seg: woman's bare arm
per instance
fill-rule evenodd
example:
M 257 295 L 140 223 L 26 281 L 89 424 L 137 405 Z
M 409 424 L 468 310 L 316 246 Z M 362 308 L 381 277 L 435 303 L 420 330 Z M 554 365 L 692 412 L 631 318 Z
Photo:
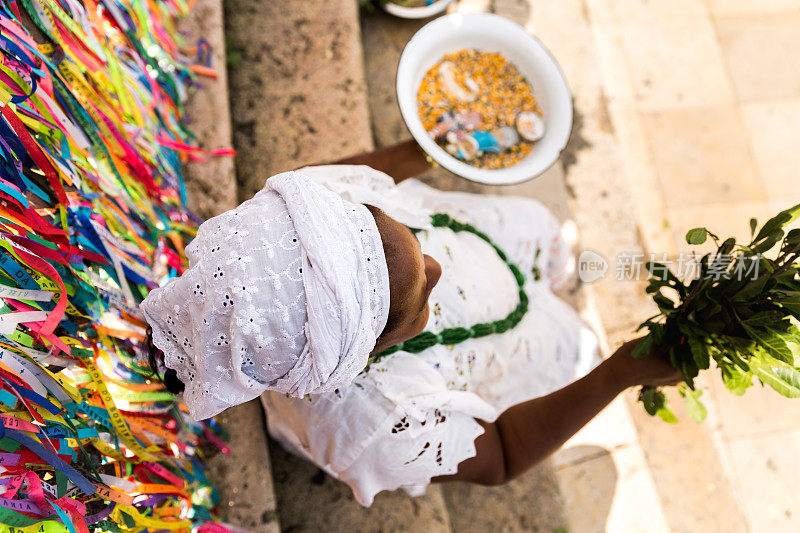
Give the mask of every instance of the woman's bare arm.
M 626 388 L 637 385 L 673 385 L 680 382 L 680 374 L 660 356 L 653 354 L 641 359 L 633 359 L 630 354 L 637 342 L 633 341 L 624 345 L 609 358 L 584 377 L 567 386 L 548 395 L 519 404 L 508 409 L 493 424 L 479 421 L 486 431 L 476 441 L 477 455 L 461 463 L 455 475 L 438 477 L 435 481 L 459 480 L 488 485 L 497 485 L 513 479 L 552 454 Z
M 427 171 L 431 165 L 424 153 L 414 140 L 410 140 L 368 153 L 350 157 L 337 161 L 332 164 L 366 165 L 390 175 L 397 184 L 408 178 L 417 176 Z

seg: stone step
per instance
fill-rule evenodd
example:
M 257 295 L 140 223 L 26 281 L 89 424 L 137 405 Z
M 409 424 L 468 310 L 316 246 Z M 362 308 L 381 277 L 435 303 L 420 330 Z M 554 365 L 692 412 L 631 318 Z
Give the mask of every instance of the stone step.
M 210 477 L 220 493 L 218 508 L 221 518 L 228 523 L 259 533 L 275 533 L 279 531 L 275 510 L 275 499 L 264 424 L 260 403 L 256 401 L 229 409 L 218 418 L 218 422 L 230 433 L 228 445 L 232 451 L 231 455 L 218 454 L 208 461 Z M 187 114 L 199 145 L 206 150 L 233 146 L 228 99 L 228 82 L 225 64 L 225 45 L 222 0 L 197 0 L 187 18 L 181 21 L 181 29 L 187 33 L 190 42 L 202 37 L 208 41 L 212 50 L 212 65 L 218 74 L 216 79 L 202 78 L 202 88 L 192 95 L 187 104 Z M 205 219 L 237 206 L 237 187 L 233 159 L 228 157 L 215 157 L 199 163 L 190 163 L 187 169 L 186 184 L 190 208 Z
M 192 132 L 196 135 L 198 145 L 205 149 L 227 148 L 232 146 L 231 120 L 228 104 L 228 77 L 225 60 L 225 38 L 223 26 L 222 0 L 198 0 L 185 19 L 180 21 L 182 31 L 186 32 L 190 45 L 200 38 L 207 39 L 212 49 L 211 64 L 217 75 L 216 79 L 200 78 L 201 88 L 192 94 L 187 104 L 187 114 Z M 236 180 L 234 170 L 234 160 L 230 157 L 213 157 L 201 162 L 190 162 L 187 168 L 186 185 L 189 207 L 204 219 L 213 216 L 237 206 Z
M 240 201 L 251 197 L 271 174 L 311 164 L 332 161 L 373 149 L 367 98 L 357 1 L 351 0 L 265 2 L 261 0 L 227 0 L 224 5 L 234 142 L 237 150 L 236 171 Z M 411 498 L 402 493 L 380 494 L 368 510 L 356 503 L 348 486 L 328 477 L 316 467 L 287 453 L 274 441 L 269 446 L 273 468 L 278 518 L 282 529 L 296 531 L 346 531 L 403 530 L 439 532 L 451 531 L 440 488 L 434 487 L 423 498 Z
M 373 146 L 367 110 L 357 6 L 355 0 L 331 0 L 312 2 L 301 0 L 264 1 L 258 0 L 228 0 L 224 3 L 234 140 L 238 151 L 236 165 L 240 201 L 247 199 L 263 187 L 265 179 L 275 173 L 371 150 Z

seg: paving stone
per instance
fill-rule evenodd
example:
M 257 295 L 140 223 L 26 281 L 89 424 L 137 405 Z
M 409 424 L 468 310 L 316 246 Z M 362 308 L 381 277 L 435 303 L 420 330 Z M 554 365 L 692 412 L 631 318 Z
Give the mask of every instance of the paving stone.
M 768 386 L 762 386 L 757 379 L 753 379 L 754 385 L 742 396 L 735 396 L 728 391 L 717 375 L 711 381 L 710 392 L 715 398 L 722 430 L 726 437 L 732 440 L 782 433 L 800 430 L 800 402 L 783 397 Z
M 800 131 L 800 98 L 777 101 L 756 102 L 742 105 L 742 113 L 760 176 L 768 198 L 782 199 L 786 197 L 787 193 L 798 192 L 797 177 L 800 166 L 796 157 L 798 146 L 796 132 Z M 800 203 L 800 195 L 796 199 Z
M 760 0 L 756 1 L 750 0 L 706 0 L 713 15 L 717 16 L 761 14 L 796 10 L 800 10 L 800 0 Z
M 751 532 L 792 532 L 797 531 L 798 520 L 796 466 L 800 460 L 800 430 L 787 433 L 767 435 L 751 438 L 733 440 L 730 445 L 733 468 L 736 472 L 741 489 L 743 505 L 747 512 Z
M 570 206 L 579 230 L 582 247 L 599 253 L 609 264 L 604 277 L 592 283 L 592 289 L 596 295 L 604 327 L 609 330 L 625 327 L 631 329 L 653 314 L 654 306 L 644 294 L 642 280 L 630 279 L 618 275 L 616 264 L 621 256 L 637 257 L 636 262 L 642 264 L 645 260 L 643 247 L 638 230 L 634 203 L 617 148 L 614 133 L 605 123 L 606 113 L 600 89 L 594 98 L 576 99 L 575 118 L 572 135 L 561 159 L 565 169 L 565 183 L 570 196 Z
M 453 531 L 460 532 L 475 532 L 498 531 L 508 532 L 539 531 L 546 532 L 565 531 L 568 525 L 561 493 L 552 465 L 548 460 L 509 483 L 498 487 L 487 487 L 464 483 L 446 483 L 441 486 L 447 504 Z
M 631 75 L 638 105 L 650 111 L 681 107 L 706 107 L 730 104 L 735 100 L 714 28 L 706 13 L 702 11 L 692 16 L 685 14 L 678 16 L 621 21 L 618 28 L 631 69 Z
M 263 410 L 258 400 L 254 400 L 227 410 L 217 417 L 217 421 L 226 429 L 230 436 L 226 443 L 232 451 L 231 455 L 218 454 L 209 461 L 210 476 L 220 493 L 218 508 L 221 518 L 225 521 L 253 532 L 264 533 L 277 533 L 280 529 L 277 519 L 276 503 L 272 481 L 272 474 L 268 450 Z
M 556 457 L 566 458 L 575 453 L 580 459 L 563 464 L 556 469 L 556 476 L 560 485 L 565 507 L 572 512 L 568 512 L 570 530 L 578 532 L 586 531 L 596 532 L 605 531 L 609 515 L 615 495 L 615 491 L 619 478 L 611 452 L 603 447 L 583 445 L 558 452 Z
M 680 420 L 679 424 L 668 424 L 655 417 L 649 416 L 636 399 L 638 392 L 632 389 L 623 394 L 629 406 L 649 468 L 671 530 L 681 532 L 708 531 L 743 532 L 748 530 L 744 517 L 740 509 L 733 482 L 714 441 L 714 423 L 708 420 L 703 424 L 697 424 L 690 419 L 677 392 L 673 389 L 666 390 L 668 401 Z
M 720 42 L 738 97 L 743 102 L 797 97 L 800 92 L 800 70 L 785 67 L 792 63 L 800 47 L 800 11 L 794 11 L 764 15 L 745 15 L 733 17 L 720 17 L 716 22 Z
M 575 15 L 569 36 L 585 41 L 561 48 L 574 56 L 558 55 L 561 64 L 598 65 L 607 73 L 599 77 L 597 67 L 570 69 L 570 87 L 580 87 L 575 99 L 576 119 L 567 151 L 566 182 L 571 195 L 571 205 L 584 245 L 595 248 L 611 260 L 617 253 L 670 252 L 653 248 L 666 242 L 658 230 L 648 232 L 648 249 L 644 248 L 640 223 L 643 218 L 653 226 L 661 225 L 665 212 L 658 208 L 662 198 L 646 198 L 640 207 L 641 191 L 661 190 L 647 186 L 655 181 L 647 132 L 638 122 L 619 132 L 620 119 L 639 119 L 638 111 L 619 117 L 634 106 L 648 111 L 731 101 L 732 95 L 711 26 L 702 18 L 703 10 L 695 10 L 680 19 L 668 14 L 677 3 L 656 1 L 642 2 L 633 10 L 613 7 L 626 13 L 627 20 L 613 20 L 614 15 L 591 0 L 583 17 Z M 654 529 L 680 531 L 742 531 L 743 518 L 724 459 L 719 456 L 717 425 L 697 426 L 681 411 L 683 422 L 675 427 L 648 417 L 635 400 L 635 390 L 623 395 L 638 436 L 638 446 L 626 445 L 612 453 L 629 456 L 619 463 L 618 475 L 629 482 L 615 485 L 626 494 L 620 493 L 604 527 L 607 531 L 637 531 Z M 655 311 L 639 283 L 615 280 L 613 271 L 602 281 L 589 286 L 615 349 L 617 339 L 631 339 L 635 325 Z M 654 69 L 680 56 L 679 69 L 693 73 L 682 76 L 672 70 L 668 79 Z M 631 187 L 631 183 L 639 183 L 642 168 L 650 181 L 641 187 Z M 620 150 L 620 137 L 626 147 L 636 148 L 632 154 Z M 647 513 L 662 517 L 650 525 Z M 625 492 L 637 484 L 650 489 Z M 563 488 L 568 502 L 574 489 Z M 580 28 L 581 23 L 593 27 L 589 33 Z M 637 503 L 636 496 L 651 495 Z
M 376 148 L 385 147 L 411 138 L 400 113 L 396 92 L 396 71 L 403 49 L 412 36 L 428 21 L 424 20 L 404 20 L 377 10 L 372 13 L 363 13 L 361 17 L 362 39 L 363 43 L 365 76 L 367 81 L 369 114 Z
M 618 22 L 628 20 L 647 20 L 659 18 L 683 18 L 701 16 L 705 15 L 707 8 L 703 0 L 586 0 L 588 4 L 603 12 L 603 21 Z
M 353 498 L 351 489 L 345 484 L 330 477 L 314 465 L 283 450 L 274 440 L 270 445 L 278 502 L 278 512 L 280 523 L 284 531 L 367 532 L 395 532 L 404 531 L 426 533 L 442 533 L 451 531 L 449 520 L 439 486 L 430 486 L 425 496 L 413 498 L 400 491 L 378 493 L 371 507 L 365 509 Z
M 612 450 L 587 446 L 585 450 L 579 450 L 585 456 L 582 460 L 560 466 L 556 471 L 568 514 L 570 531 L 580 532 L 589 531 L 666 533 L 670 531 L 641 448 L 633 446 Z
M 231 102 L 235 144 L 239 152 L 236 161 L 240 201 L 249 198 L 260 189 L 270 175 L 310 164 L 323 163 L 371 150 L 372 144 L 367 108 L 357 8 L 355 0 L 331 0 L 323 2 L 310 2 L 303 0 L 284 0 L 277 2 L 254 0 L 225 0 L 225 22 L 228 39 L 227 54 L 230 72 Z
M 221 0 L 199 0 L 195 4 L 188 17 L 181 21 L 181 29 L 187 32 L 191 40 L 203 36 L 212 47 L 211 64 L 217 74 L 217 79 L 201 78 L 202 87 L 193 94 L 187 104 L 187 115 L 190 120 L 190 128 L 197 137 L 198 146 L 205 149 L 228 148 L 232 146 L 231 122 L 228 104 L 228 93 Z M 205 219 L 237 206 L 236 180 L 234 173 L 234 160 L 230 157 L 212 157 L 203 162 L 190 162 L 186 171 L 186 188 L 190 208 Z
M 700 255 L 709 252 L 716 251 L 716 247 L 711 240 L 700 246 L 686 244 L 685 235 L 690 229 L 698 227 L 706 227 L 723 239 L 729 237 L 735 237 L 738 243 L 746 243 L 750 241 L 751 237 L 749 221 L 751 217 L 756 217 L 760 225 L 779 212 L 771 210 L 765 201 L 746 201 L 744 202 L 728 202 L 699 205 L 689 205 L 670 209 L 668 215 L 669 229 L 672 233 L 675 248 L 678 252 L 687 254 L 693 251 Z M 787 201 L 784 207 L 792 205 Z
M 679 109 L 644 114 L 644 131 L 650 141 L 653 160 L 668 209 L 692 205 L 729 202 L 756 201 L 764 199 L 764 191 L 757 174 L 746 130 L 738 109 L 733 106 L 723 106 L 687 110 Z

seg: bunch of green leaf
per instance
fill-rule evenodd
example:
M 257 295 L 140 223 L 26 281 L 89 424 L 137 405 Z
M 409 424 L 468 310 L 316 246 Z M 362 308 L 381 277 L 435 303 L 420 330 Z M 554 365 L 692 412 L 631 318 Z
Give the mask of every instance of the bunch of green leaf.
M 686 282 L 679 280 L 663 263 L 651 262 L 646 264 L 651 276 L 647 290 L 661 311 L 643 323 L 639 329 L 647 328 L 649 332 L 633 353 L 634 357 L 642 357 L 657 349 L 663 350 L 674 367 L 680 370 L 685 381 L 678 390 L 686 402 L 688 412 L 698 423 L 705 418 L 706 410 L 699 398 L 703 391 L 695 389 L 694 380 L 700 371 L 709 369 L 713 360 L 727 389 L 738 396 L 752 385 L 754 377 L 783 396 L 791 398 L 800 397 L 800 296 L 800 229 L 785 230 L 800 214 L 800 204 L 779 213 L 756 232 L 757 219 L 750 219 L 752 241 L 746 245 L 737 244 L 733 237 L 723 241 L 705 228 L 691 229 L 686 236 L 688 244 L 699 245 L 711 238 L 717 246 L 716 252 L 706 254 L 697 261 L 698 275 Z M 639 396 L 647 412 L 672 423 L 678 420 L 668 407 L 664 393 L 654 387 L 643 387 Z

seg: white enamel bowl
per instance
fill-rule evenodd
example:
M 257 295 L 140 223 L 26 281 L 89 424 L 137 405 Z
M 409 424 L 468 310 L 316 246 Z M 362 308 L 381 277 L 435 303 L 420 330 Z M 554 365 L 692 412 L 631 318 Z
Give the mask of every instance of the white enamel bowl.
M 430 5 L 419 7 L 405 7 L 389 2 L 383 5 L 384 10 L 393 15 L 401 18 L 412 19 L 418 19 L 431 17 L 440 13 L 445 10 L 452 0 L 440 0 Z
M 399 63 L 397 75 L 397 93 L 400 109 L 405 122 L 416 141 L 436 162 L 453 173 L 474 181 L 489 184 L 510 184 L 522 182 L 538 176 L 555 163 L 568 141 L 572 125 L 572 98 L 562 71 L 554 58 L 539 40 L 526 32 L 521 26 L 501 16 L 490 14 L 463 14 L 455 13 L 438 18 L 421 28 L 406 45 Z M 544 137 L 534 144 L 532 151 L 517 164 L 504 169 L 486 170 L 472 166 L 452 156 L 443 149 L 427 134 L 418 115 L 416 98 L 418 89 L 425 72 L 439 61 L 444 54 L 465 48 L 502 53 L 532 83 L 534 95 L 543 111 L 546 130 Z

